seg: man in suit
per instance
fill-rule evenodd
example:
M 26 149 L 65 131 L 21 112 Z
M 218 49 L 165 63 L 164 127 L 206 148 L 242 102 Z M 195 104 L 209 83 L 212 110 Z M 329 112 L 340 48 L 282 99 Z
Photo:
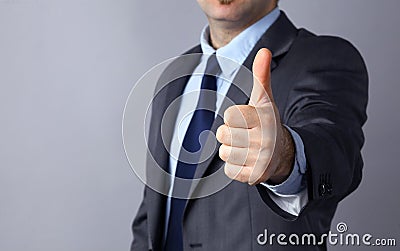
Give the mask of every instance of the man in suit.
M 362 162 L 360 151 L 364 141 L 362 127 L 366 120 L 366 109 L 368 94 L 368 79 L 364 62 L 355 48 L 348 42 L 340 38 L 315 35 L 304 29 L 297 29 L 277 6 L 277 0 L 198 0 L 210 23 L 202 32 L 201 43 L 170 64 L 159 79 L 152 105 L 152 113 L 148 143 L 147 180 L 143 200 L 132 227 L 134 237 L 131 250 L 160 250 L 170 251 L 193 250 L 326 250 L 328 233 L 338 202 L 357 188 L 361 180 Z M 301 237 L 312 233 L 317 239 L 305 241 Z M 296 240 L 294 233 L 301 238 Z

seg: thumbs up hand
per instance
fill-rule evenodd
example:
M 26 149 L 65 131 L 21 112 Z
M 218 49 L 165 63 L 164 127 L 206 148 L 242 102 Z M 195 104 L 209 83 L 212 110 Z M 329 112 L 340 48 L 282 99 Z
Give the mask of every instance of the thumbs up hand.
M 294 145 L 292 137 L 285 127 L 281 124 L 278 110 L 274 102 L 271 88 L 270 71 L 270 67 L 272 56 L 270 51 L 266 49 L 261 49 L 257 54 L 253 63 L 253 87 L 250 99 L 249 105 L 237 105 L 229 107 L 224 114 L 224 124 L 219 127 L 216 134 L 217 140 L 222 144 L 219 150 L 219 157 L 226 162 L 224 169 L 225 173 L 229 178 L 252 185 L 267 181 L 273 184 L 278 184 L 284 181 L 289 175 L 293 167 L 294 157 Z

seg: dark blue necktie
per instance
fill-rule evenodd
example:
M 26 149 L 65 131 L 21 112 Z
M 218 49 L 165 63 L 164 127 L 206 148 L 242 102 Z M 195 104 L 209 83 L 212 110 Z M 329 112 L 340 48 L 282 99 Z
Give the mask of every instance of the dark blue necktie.
M 185 135 L 182 146 L 182 148 L 176 169 L 176 177 L 187 179 L 193 179 L 196 170 L 197 164 L 200 159 L 201 150 L 201 145 L 205 145 L 205 140 L 208 136 L 202 135 L 200 138 L 200 134 L 205 131 L 209 131 L 213 123 L 215 117 L 216 103 L 216 93 L 217 87 L 216 83 L 217 79 L 216 75 L 220 72 L 220 70 L 216 56 L 214 54 L 210 56 L 207 62 L 205 73 L 202 80 L 198 104 Z M 183 238 L 182 234 L 183 214 L 187 199 L 172 198 L 165 246 L 164 251 L 183 251 Z M 183 150 L 189 152 L 190 157 L 183 157 Z M 180 188 L 174 185 L 174 191 L 177 189 L 183 189 L 187 190 L 187 188 Z M 182 194 L 181 190 L 178 194 Z

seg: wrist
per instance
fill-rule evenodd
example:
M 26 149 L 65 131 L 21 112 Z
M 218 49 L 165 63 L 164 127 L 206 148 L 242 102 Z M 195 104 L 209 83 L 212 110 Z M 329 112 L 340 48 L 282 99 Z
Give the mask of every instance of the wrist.
M 281 137 L 278 137 L 276 142 L 278 147 L 276 149 L 277 151 L 273 154 L 276 154 L 276 168 L 274 174 L 268 179 L 268 183 L 274 185 L 280 184 L 286 180 L 289 176 L 293 169 L 295 157 L 295 152 L 294 141 L 289 131 L 285 126 L 281 125 L 281 134 L 280 132 Z

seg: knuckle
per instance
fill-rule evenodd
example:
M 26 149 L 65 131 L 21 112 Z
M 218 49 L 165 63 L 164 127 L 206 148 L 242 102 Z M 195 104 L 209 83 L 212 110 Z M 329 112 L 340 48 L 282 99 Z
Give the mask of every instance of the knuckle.
M 217 140 L 221 143 L 226 143 L 229 137 L 229 130 L 226 125 L 222 125 L 217 129 L 216 136 Z
M 246 160 L 246 156 L 241 156 L 241 154 L 237 153 L 233 152 L 235 153 L 231 153 L 230 158 L 230 159 L 232 162 L 233 163 L 238 164 L 236 165 L 241 165 L 245 164 Z
M 249 177 L 244 173 L 243 168 L 245 167 L 240 167 L 227 164 L 225 164 L 224 171 L 227 177 L 233 180 L 236 180 L 243 183 L 247 182 Z
M 230 153 L 230 151 L 227 146 L 223 145 L 221 145 L 219 149 L 219 156 L 222 160 L 227 161 L 229 157 Z
M 258 168 L 260 167 L 255 167 L 253 170 L 252 174 L 250 178 L 251 179 L 251 183 L 254 184 L 259 183 L 260 180 L 262 180 L 263 175 L 265 171 L 265 168 L 264 167 Z
M 231 179 L 234 179 L 236 175 L 236 172 L 234 172 L 232 167 L 229 164 L 225 164 L 224 169 L 225 175 Z
M 258 155 L 258 150 L 251 150 L 248 155 L 247 157 L 246 164 L 251 166 L 254 165 L 257 160 L 259 153 Z
M 236 172 L 235 171 L 235 175 L 234 179 L 238 181 L 243 182 L 243 183 L 248 181 L 249 177 L 247 176 L 243 170 L 244 167 L 240 167 L 242 168 L 240 169 Z
M 230 120 L 231 122 L 235 116 L 235 114 L 236 114 L 238 110 L 237 105 L 233 105 L 235 106 L 231 106 L 226 109 L 224 113 L 224 120 L 226 124 L 229 124 Z
M 250 177 L 246 177 L 248 176 L 241 174 L 243 173 L 239 173 L 236 178 L 236 180 L 237 180 L 243 183 L 248 182 L 249 178 Z

